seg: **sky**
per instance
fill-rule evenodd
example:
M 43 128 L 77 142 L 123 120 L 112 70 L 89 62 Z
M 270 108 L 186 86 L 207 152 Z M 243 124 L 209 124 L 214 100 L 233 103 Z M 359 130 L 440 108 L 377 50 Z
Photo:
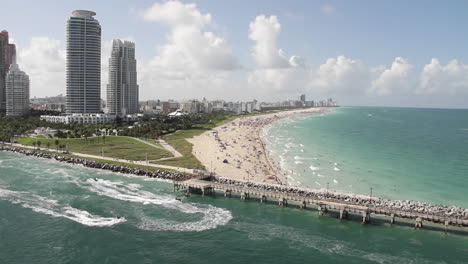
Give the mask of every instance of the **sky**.
M 105 100 L 108 65 L 112 39 L 127 39 L 135 42 L 141 100 L 158 99 L 209 99 L 273 101 L 287 99 L 297 99 L 300 94 L 305 94 L 310 101 L 332 97 L 342 105 L 435 107 L 442 108 L 468 108 L 468 1 L 423 1 L 419 0 L 405 1 L 394 0 L 390 1 L 310 1 L 291 0 L 219 1 L 213 0 L 191 1 L 124 1 L 18 0 L 12 1 L 0 0 L 3 11 L 0 17 L 0 30 L 8 30 L 18 50 L 17 60 L 20 68 L 30 75 L 31 95 L 39 97 L 65 94 L 66 22 L 73 10 L 82 9 L 95 11 L 102 28 L 101 93 Z

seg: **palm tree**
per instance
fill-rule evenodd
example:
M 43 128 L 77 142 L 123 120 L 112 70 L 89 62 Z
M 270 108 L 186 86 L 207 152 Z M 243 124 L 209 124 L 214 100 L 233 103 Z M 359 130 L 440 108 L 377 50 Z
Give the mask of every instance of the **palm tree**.
M 47 149 L 51 148 L 50 147 L 50 142 L 47 141 L 46 144 Z
M 58 152 L 60 142 L 58 142 L 60 141 L 56 139 L 54 143 L 56 145 L 57 151 Z
M 35 149 L 36 146 L 36 142 L 33 142 L 32 144 Z
M 40 147 L 42 143 L 40 142 L 42 141 L 37 141 L 37 146 L 40 151 Z

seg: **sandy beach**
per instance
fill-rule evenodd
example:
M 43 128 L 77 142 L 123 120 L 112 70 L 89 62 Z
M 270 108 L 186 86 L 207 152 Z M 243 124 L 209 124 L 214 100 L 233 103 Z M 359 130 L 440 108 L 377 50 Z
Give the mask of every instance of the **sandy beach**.
M 223 177 L 241 180 L 283 184 L 285 180 L 281 172 L 270 160 L 266 152 L 264 143 L 261 137 L 263 127 L 275 121 L 298 114 L 313 113 L 320 113 L 325 110 L 322 108 L 310 108 L 308 109 L 294 110 L 244 117 L 240 117 L 228 123 L 224 124 L 191 139 L 187 140 L 193 144 L 193 153 L 207 169 Z

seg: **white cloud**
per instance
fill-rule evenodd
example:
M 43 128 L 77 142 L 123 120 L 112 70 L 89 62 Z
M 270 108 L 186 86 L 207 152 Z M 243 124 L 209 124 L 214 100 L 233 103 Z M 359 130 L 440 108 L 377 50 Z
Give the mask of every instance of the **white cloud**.
M 227 89 L 235 85 L 229 78 L 230 72 L 240 68 L 236 58 L 226 40 L 205 29 L 213 24 L 211 15 L 201 13 L 195 4 L 184 4 L 178 1 L 169 1 L 162 3 L 157 3 L 142 12 L 142 16 L 145 20 L 165 23 L 169 25 L 169 33 L 165 44 L 157 47 L 157 56 L 139 63 L 139 81 L 142 88 L 142 97 L 149 97 L 161 96 L 167 97 L 179 94 L 185 97 L 199 97 L 209 93 L 219 96 Z
M 418 94 L 432 94 L 437 93 L 439 94 L 444 93 L 453 95 L 468 92 L 468 65 L 461 63 L 455 59 L 451 61 L 444 67 L 437 58 L 433 58 L 430 63 L 425 65 L 420 77 L 420 83 L 415 92 Z
M 321 93 L 338 92 L 347 94 L 352 93 L 361 93 L 370 86 L 371 76 L 372 75 L 370 69 L 363 63 L 359 61 L 350 59 L 343 56 L 339 56 L 335 58 L 330 58 L 314 72 L 310 85 L 311 91 L 315 91 Z
M 31 95 L 33 96 L 56 95 L 60 93 L 65 94 L 66 90 L 65 82 L 66 76 L 66 51 L 61 46 L 60 41 L 48 38 L 49 37 L 33 37 L 27 47 L 17 49 L 18 56 L 17 60 L 20 67 L 23 70 L 30 76 L 30 83 Z
M 261 15 L 256 17 L 254 21 L 249 24 L 249 38 L 255 41 L 253 49 L 252 55 L 258 67 L 263 68 L 278 68 L 299 67 L 303 67 L 304 65 L 303 59 L 297 56 L 292 56 L 288 58 L 283 50 L 277 47 L 277 40 L 281 30 L 281 26 L 276 16 L 269 16 Z
M 281 26 L 276 16 L 271 16 L 259 15 L 249 24 L 249 38 L 254 41 L 252 56 L 257 66 L 255 70 L 247 73 L 247 80 L 248 84 L 251 89 L 264 96 L 272 92 L 290 94 L 303 92 L 309 79 L 309 75 L 304 59 L 296 55 L 288 57 L 283 50 L 277 47 L 277 41 L 281 30 Z
M 143 18 L 148 21 L 164 22 L 176 27 L 183 25 L 190 26 L 194 26 L 199 28 L 211 23 L 211 14 L 202 14 L 198 9 L 195 4 L 184 4 L 178 1 L 168 1 L 163 3 L 156 3 L 147 9 L 142 12 Z
M 378 78 L 373 81 L 368 93 L 377 95 L 384 96 L 396 93 L 406 93 L 412 88 L 411 85 L 410 74 L 414 67 L 405 59 L 401 57 L 396 57 L 390 68 L 383 71 Z

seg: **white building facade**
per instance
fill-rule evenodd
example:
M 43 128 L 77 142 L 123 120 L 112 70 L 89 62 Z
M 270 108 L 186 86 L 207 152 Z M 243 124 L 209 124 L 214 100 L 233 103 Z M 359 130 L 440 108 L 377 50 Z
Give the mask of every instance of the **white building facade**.
M 29 114 L 30 108 L 30 103 L 29 99 L 30 93 L 30 85 L 29 76 L 24 72 L 19 69 L 18 65 L 14 62 L 11 66 L 9 72 L 7 73 L 5 82 L 6 86 L 6 115 L 11 116 L 23 116 Z
M 83 10 L 74 10 L 70 18 L 67 22 L 67 38 L 66 87 L 66 110 L 67 114 L 78 113 L 99 113 L 101 110 L 101 90 L 100 86 L 101 76 L 101 28 L 98 21 L 92 17 L 97 14 L 95 12 Z

